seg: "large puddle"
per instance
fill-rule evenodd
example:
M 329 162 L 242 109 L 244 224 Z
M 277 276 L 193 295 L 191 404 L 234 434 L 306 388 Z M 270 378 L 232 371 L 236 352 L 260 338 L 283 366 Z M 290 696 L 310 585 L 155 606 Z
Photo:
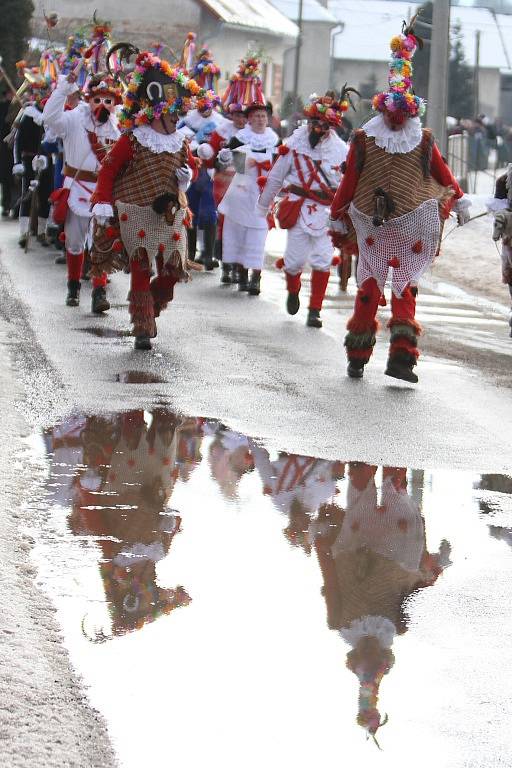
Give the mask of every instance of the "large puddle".
M 512 616 L 512 481 L 511 477 L 371 465 L 267 451 L 263 445 L 212 420 L 181 417 L 163 408 L 97 417 L 77 416 L 44 433 L 42 448 L 47 466 L 47 508 L 41 513 L 35 548 L 40 582 L 53 598 L 72 661 L 84 680 L 91 703 L 105 716 L 121 765 L 129 768 L 175 766 L 182 768 L 217 765 L 225 768 L 350 765 L 356 758 L 362 766 L 481 768 L 511 764 Z

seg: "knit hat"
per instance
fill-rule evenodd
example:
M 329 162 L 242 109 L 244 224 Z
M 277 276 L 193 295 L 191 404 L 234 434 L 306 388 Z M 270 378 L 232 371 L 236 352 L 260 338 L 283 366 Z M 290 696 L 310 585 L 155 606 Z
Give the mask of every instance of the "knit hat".
M 262 87 L 262 83 L 259 70 L 260 66 L 260 60 L 254 55 L 249 55 L 241 61 L 238 69 L 230 79 L 228 86 L 222 98 L 222 104 L 225 111 L 239 111 L 238 107 L 240 106 L 246 111 L 250 111 L 257 108 L 266 107 L 266 103 Z M 231 110 L 231 105 L 236 105 L 237 109 Z
M 374 110 L 387 114 L 393 122 L 400 124 L 410 117 L 422 116 L 425 111 L 425 101 L 414 94 L 412 83 L 413 69 L 412 60 L 418 46 L 423 47 L 423 40 L 414 33 L 414 26 L 417 14 L 408 26 L 404 21 L 401 33 L 390 40 L 391 55 L 388 78 L 389 90 L 375 95 L 372 104 Z

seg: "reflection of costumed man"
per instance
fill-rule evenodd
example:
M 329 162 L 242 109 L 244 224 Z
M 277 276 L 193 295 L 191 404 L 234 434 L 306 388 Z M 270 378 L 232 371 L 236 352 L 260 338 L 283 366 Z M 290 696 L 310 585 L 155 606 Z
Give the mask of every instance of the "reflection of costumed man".
M 49 207 L 49 195 L 52 189 L 43 179 L 43 174 L 48 168 L 48 158 L 42 153 L 41 144 L 44 135 L 43 118 L 43 104 L 48 92 L 48 85 L 39 72 L 25 69 L 24 74 L 28 87 L 28 101 L 16 119 L 17 126 L 13 150 L 14 154 L 14 164 L 11 172 L 16 176 L 21 177 L 21 200 L 19 216 L 20 233 L 19 244 L 23 249 L 26 245 L 30 226 L 31 199 L 30 186 L 38 173 L 40 177 L 39 184 L 35 192 L 38 197 L 38 212 L 37 233 L 39 242 L 44 241 Z
M 313 97 L 303 111 L 308 120 L 307 126 L 299 127 L 279 150 L 279 157 L 269 175 L 260 197 L 258 208 L 262 214 L 267 212 L 277 194 L 282 190 L 286 195 L 280 203 L 278 217 L 281 227 L 288 230 L 287 244 L 284 256 L 284 266 L 288 291 L 287 310 L 292 316 L 299 311 L 299 293 L 301 286 L 301 274 L 307 262 L 311 267 L 311 293 L 307 326 L 322 328 L 320 313 L 328 282 L 333 255 L 333 247 L 328 232 L 329 208 L 342 175 L 341 168 L 347 154 L 346 144 L 338 136 L 334 128 L 341 125 L 343 112 L 347 110 L 349 103 L 344 94 L 339 100 L 330 91 L 324 98 Z
M 204 435 L 213 434 L 214 438 L 209 448 L 208 460 L 212 476 L 217 482 L 223 496 L 228 499 L 233 499 L 237 497 L 239 484 L 243 475 L 254 470 L 254 462 L 250 447 L 249 437 L 218 424 L 210 425 L 206 424 L 204 428 Z
M 102 432 L 98 421 L 83 432 L 85 469 L 76 478 L 72 530 L 79 535 L 87 534 L 99 537 L 102 556 L 99 567 L 112 620 L 112 634 L 117 635 L 138 629 L 175 609 L 190 602 L 189 596 L 181 585 L 169 590 L 157 585 L 156 565 L 167 556 L 173 537 L 180 531 L 181 518 L 167 511 L 167 506 L 176 478 L 175 456 L 178 430 L 176 419 L 165 411 L 156 410 L 152 414 L 151 427 L 147 428 L 143 411 L 132 411 L 118 417 L 113 425 L 105 423 Z M 96 639 L 104 639 L 106 635 L 95 630 Z M 92 633 L 86 619 L 84 628 L 87 634 Z
M 229 109 L 230 103 L 243 103 L 249 124 L 236 133 L 227 146 L 234 153 L 225 159 L 228 163 L 232 158 L 237 171 L 218 208 L 224 217 L 222 241 L 223 263 L 237 265 L 239 290 L 246 291 L 255 296 L 259 295 L 265 245 L 268 228 L 267 216 L 256 210 L 260 189 L 258 182 L 268 174 L 279 137 L 268 125 L 268 116 L 258 74 L 259 62 L 255 57 L 242 61 L 238 71 L 231 81 L 223 100 L 224 107 Z M 252 269 L 250 283 L 248 272 Z
M 332 228 L 343 234 L 350 220 L 355 229 L 359 254 L 357 274 L 358 291 L 345 342 L 349 364 L 348 375 L 360 379 L 372 353 L 377 326 L 376 315 L 390 267 L 392 268 L 391 343 L 386 375 L 417 383 L 417 377 L 413 370 L 418 356 L 417 337 L 421 329 L 415 318 L 417 283 L 438 252 L 443 222 L 453 204 L 460 224 L 468 220 L 466 200 L 461 200 L 463 193 L 443 159 L 430 131 L 421 127 L 420 116 L 424 110 L 424 102 L 412 92 L 412 59 L 418 43 L 411 26 L 391 40 L 390 91 L 374 96 L 373 107 L 380 113 L 354 134 L 347 160 L 346 171 L 332 206 L 332 221 Z
M 502 282 L 507 286 L 512 300 L 512 164 L 508 164 L 506 173 L 500 176 L 496 182 L 494 197 L 487 201 L 487 206 L 488 210 L 494 213 L 495 221 L 493 239 L 496 240 L 501 238 L 502 242 L 501 260 L 502 264 Z M 509 320 L 511 330 L 510 334 L 512 337 L 512 308 Z
M 344 475 L 344 466 L 339 463 L 311 457 L 284 453 L 279 453 L 278 458 L 272 462 L 267 451 L 256 444 L 251 442 L 251 452 L 263 485 L 263 494 L 271 497 L 273 503 L 277 509 L 288 517 L 289 523 L 283 532 L 292 545 L 302 547 L 308 554 L 311 549 L 309 536 L 312 520 L 321 506 L 333 498 L 337 494 L 336 481 Z
M 91 197 L 96 183 L 98 170 L 110 147 L 120 137 L 114 110 L 120 99 L 120 92 L 113 79 L 104 75 L 98 75 L 90 78 L 85 88 L 85 102 L 70 111 L 66 111 L 67 98 L 77 90 L 76 81 L 79 73 L 75 69 L 65 77 L 61 76 L 54 91 L 46 103 L 43 115 L 45 124 L 52 134 L 62 139 L 64 152 L 64 188 L 69 190 L 68 207 L 64 228 L 68 278 L 68 292 L 66 302 L 68 306 L 78 306 L 85 246 L 87 241 L 91 215 Z M 110 308 L 106 295 L 107 274 L 101 273 L 93 277 L 92 309 L 93 313 L 102 313 Z
M 360 681 L 358 722 L 372 737 L 384 723 L 378 710 L 378 692 L 381 679 L 393 667 L 394 657 L 391 648 L 395 635 L 404 633 L 407 627 L 404 605 L 408 597 L 416 590 L 433 585 L 444 568 L 449 565 L 450 545 L 444 540 L 437 554 L 429 554 L 426 548 L 424 522 L 419 508 L 407 492 L 406 468 L 384 468 L 380 506 L 374 479 L 376 468 L 365 464 L 352 463 L 349 468 L 349 482 L 346 511 L 338 526 L 330 526 L 316 537 L 315 544 L 324 580 L 323 593 L 326 599 L 329 628 L 336 629 L 352 648 L 347 657 L 347 665 Z
M 121 46 L 131 54 L 137 54 L 134 70 L 124 99 L 120 122 L 125 132 L 110 152 L 99 173 L 97 187 L 92 199 L 97 225 L 91 259 L 93 272 L 104 269 L 108 272 L 124 267 L 129 258 L 131 279 L 129 307 L 135 339 L 135 349 L 151 350 L 151 338 L 156 336 L 156 318 L 172 299 L 175 282 L 189 279 L 187 268 L 187 226 L 189 218 L 186 190 L 192 177 L 187 139 L 176 127 L 178 120 L 190 108 L 192 96 L 200 92 L 199 86 L 178 68 L 148 52 L 140 52 L 132 46 L 117 44 L 110 53 Z M 151 282 L 151 270 L 156 265 L 157 276 Z

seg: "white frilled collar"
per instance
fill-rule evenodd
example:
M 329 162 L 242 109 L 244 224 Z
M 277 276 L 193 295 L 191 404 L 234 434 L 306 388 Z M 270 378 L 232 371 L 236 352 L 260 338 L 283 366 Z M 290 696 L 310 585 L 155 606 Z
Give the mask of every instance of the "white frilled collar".
M 185 135 L 181 129 L 169 134 L 162 134 L 156 131 L 148 125 L 136 127 L 133 131 L 133 135 L 141 145 L 149 149 L 156 154 L 165 152 L 170 153 L 175 153 L 180 151 L 185 140 Z
M 347 152 L 347 147 L 345 142 L 341 140 L 333 129 L 330 130 L 328 135 L 318 143 L 316 147 L 312 149 L 309 139 L 309 131 L 307 125 L 297 128 L 286 142 L 286 145 L 300 154 L 309 156 L 311 158 L 333 166 L 338 165 L 346 158 Z
M 348 627 L 339 630 L 341 637 L 354 648 L 363 637 L 373 637 L 377 639 L 382 648 L 390 648 L 396 634 L 396 629 L 394 625 L 388 618 L 380 616 L 371 616 L 367 615 L 357 619 L 353 620 Z
M 43 122 L 43 113 L 37 109 L 36 105 L 30 104 L 24 108 L 23 117 L 28 117 L 32 119 L 36 125 L 40 126 Z
M 386 126 L 382 114 L 378 114 L 361 127 L 368 137 L 373 137 L 377 146 L 392 154 L 399 154 L 411 152 L 421 143 L 422 137 L 422 128 L 420 119 L 417 117 L 407 119 L 403 127 L 396 131 L 392 130 Z
M 277 135 L 271 128 L 267 127 L 264 133 L 260 134 L 254 132 L 250 126 L 246 125 L 243 129 L 239 130 L 235 135 L 239 141 L 255 150 L 269 150 L 276 146 L 279 141 L 279 137 Z

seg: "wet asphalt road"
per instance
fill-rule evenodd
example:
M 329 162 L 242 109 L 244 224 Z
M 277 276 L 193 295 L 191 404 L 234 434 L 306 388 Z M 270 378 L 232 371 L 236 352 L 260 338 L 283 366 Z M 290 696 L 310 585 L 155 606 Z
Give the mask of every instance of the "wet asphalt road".
M 454 466 L 464 469 L 506 469 L 510 463 L 509 440 L 512 418 L 509 366 L 512 350 L 504 308 L 479 308 L 473 303 L 427 295 L 420 296 L 418 317 L 425 327 L 425 346 L 441 356 L 422 358 L 418 369 L 420 384 L 416 387 L 384 377 L 388 333 L 382 330 L 374 358 L 361 383 L 346 379 L 342 343 L 344 326 L 351 311 L 352 295 L 341 298 L 334 277 L 329 286 L 322 331 L 305 328 L 305 307 L 294 319 L 285 314 L 283 277 L 272 269 L 264 274 L 262 297 L 256 299 L 219 286 L 217 273 L 198 274 L 190 285 L 177 285 L 175 301 L 159 322 L 159 338 L 150 354 L 133 351 L 132 339 L 124 335 L 129 328 L 127 309 L 128 277 L 115 275 L 109 293 L 113 308 L 105 318 L 90 315 L 89 286 L 84 285 L 80 309 L 65 308 L 65 268 L 54 265 L 53 255 L 37 246 L 25 257 L 16 246 L 16 225 L 3 225 L 0 238 L 4 314 L 19 325 L 21 355 L 26 354 L 24 372 L 32 403 L 30 418 L 51 425 L 73 408 L 110 411 L 162 401 L 187 414 L 215 417 L 246 433 L 267 438 L 276 447 L 330 458 L 341 454 L 366 461 L 414 466 Z M 30 369 L 31 351 L 37 342 L 52 369 L 47 378 Z M 143 372 L 158 383 L 125 384 L 128 371 Z M 457 356 L 450 353 L 450 338 L 456 339 Z M 27 320 L 19 320 L 19 297 Z M 500 360 L 499 372 L 494 371 L 493 359 Z
M 353 297 L 340 297 L 334 279 L 330 285 L 322 332 L 304 328 L 305 310 L 292 319 L 284 313 L 282 276 L 265 272 L 263 297 L 256 300 L 219 287 L 217 274 L 198 275 L 190 286 L 178 286 L 175 302 L 161 320 L 156 348 L 149 354 L 135 352 L 127 335 L 126 276 L 115 276 L 110 289 L 113 311 L 99 319 L 89 313 L 87 285 L 78 311 L 63 307 L 65 269 L 53 265 L 53 255 L 37 247 L 26 256 L 16 250 L 13 224 L 0 228 L 1 309 L 20 387 L 12 395 L 25 422 L 25 454 L 17 457 L 22 532 L 33 544 L 31 560 L 41 592 L 41 613 L 49 597 L 75 674 L 82 679 L 90 703 L 106 723 L 118 763 L 123 766 L 197 766 L 324 765 L 355 760 L 366 766 L 476 768 L 509 766 L 510 742 L 512 535 L 509 361 L 512 349 L 503 308 L 479 305 L 467 298 L 421 293 L 419 317 L 429 338 L 417 388 L 384 378 L 385 332 L 363 383 L 345 379 L 341 340 Z M 388 620 L 379 652 L 360 644 L 353 633 L 371 615 Z M 84 742 L 96 744 L 97 765 L 113 765 L 99 720 L 83 718 Z M 69 766 L 93 765 L 84 745 L 78 745 Z M 55 749 L 63 723 L 55 721 L 44 736 Z M 67 765 L 65 751 L 59 760 L 39 758 L 41 767 Z M 373 742 L 364 726 L 385 718 Z M 31 466 L 39 469 L 23 491 L 22 478 Z M 18 754 L 7 753 L 6 766 L 24 765 Z

